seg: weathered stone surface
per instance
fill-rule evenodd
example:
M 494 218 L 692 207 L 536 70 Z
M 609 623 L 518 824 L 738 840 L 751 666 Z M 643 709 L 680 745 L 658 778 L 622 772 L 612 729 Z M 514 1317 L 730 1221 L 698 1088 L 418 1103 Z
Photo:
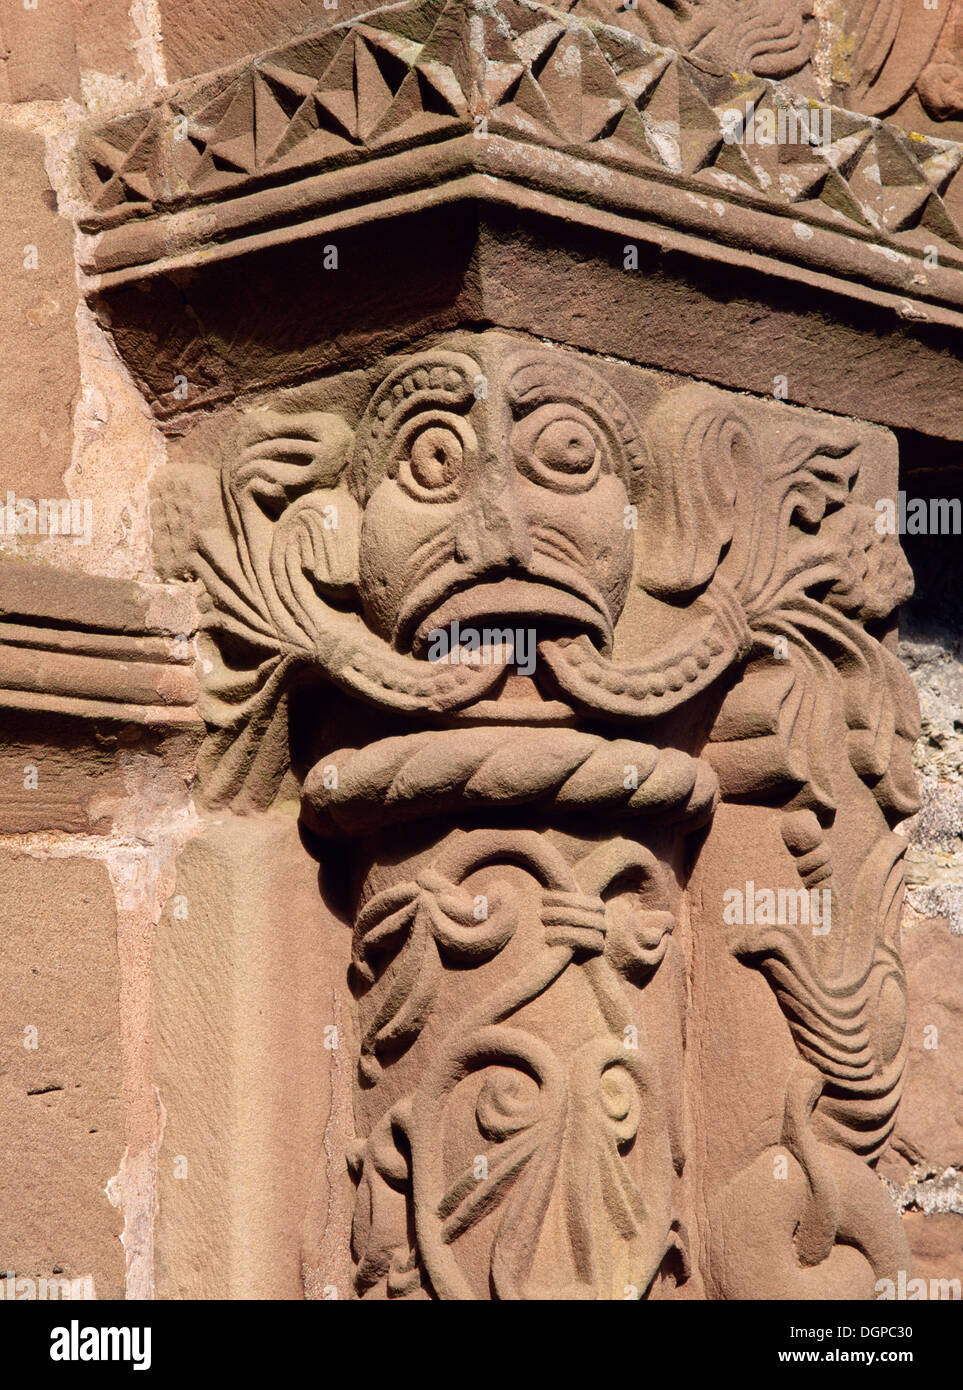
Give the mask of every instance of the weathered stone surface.
M 915 1277 L 927 1280 L 963 1279 L 963 1216 L 950 1214 L 930 1216 L 911 1212 L 904 1216 L 903 1221 L 913 1257 L 913 1272 Z M 937 1296 L 952 1297 L 951 1289 L 941 1295 L 938 1287 Z
M 392 7 L 367 16 L 364 25 L 323 27 L 210 78 L 187 82 L 132 123 L 125 118 L 91 127 L 84 146 L 85 228 L 94 233 L 85 259 L 100 316 L 165 420 L 232 399 L 247 385 L 279 384 L 332 368 L 338 351 L 354 363 L 465 321 L 494 321 L 590 349 L 894 426 L 959 437 L 952 344 L 963 323 L 963 191 L 958 146 L 883 128 L 870 117 L 817 107 L 837 123 L 825 140 L 735 138 L 726 115 L 812 113 L 812 105 L 768 75 L 765 53 L 782 76 L 795 34 L 730 5 L 693 7 L 695 29 L 708 18 L 714 43 L 750 42 L 758 71 L 656 47 L 621 30 L 568 18 L 538 24 L 538 11 L 503 0 L 500 7 Z M 312 300 L 278 329 L 269 319 L 291 284 Z M 394 236 L 386 242 L 367 210 L 372 197 L 390 201 Z M 250 264 L 267 290 L 253 315 L 245 293 Z M 645 28 L 656 6 L 623 16 L 629 29 Z M 539 291 L 549 258 L 558 284 L 554 299 Z M 607 310 L 616 299 L 625 308 L 618 323 Z M 319 327 L 309 342 L 299 332 L 309 322 Z M 518 81 L 496 79 L 505 62 Z
M 112 809 L 125 793 L 124 771 L 117 753 L 146 745 L 146 730 L 130 724 L 117 730 L 103 729 L 99 741 L 90 740 L 89 730 L 69 719 L 59 721 L 59 729 L 51 727 L 51 716 L 5 713 L 5 736 L 0 758 L 0 827 L 5 835 L 47 831 L 109 835 L 114 827 Z
M 155 953 L 153 1074 L 165 1120 L 157 1162 L 156 1295 L 162 1298 L 303 1298 L 304 1279 L 348 1292 L 348 1258 L 343 1236 L 346 1172 L 335 1135 L 342 1131 L 353 1047 L 345 979 L 349 932 L 319 903 L 317 870 L 299 843 L 295 816 L 291 813 L 246 820 L 227 816 L 209 824 L 181 855 L 175 891 L 164 908 Z
M 959 1037 L 960 955 L 963 927 L 963 859 L 960 836 L 963 825 L 961 734 L 960 559 L 959 537 L 951 533 L 932 533 L 929 525 L 904 540 L 918 581 L 916 593 L 901 622 L 900 651 L 921 694 L 922 734 L 913 758 L 921 774 L 922 810 L 906 825 L 908 902 L 903 934 L 911 988 L 912 1033 L 908 1097 L 885 1168 L 903 1205 L 919 1272 L 924 1277 L 958 1274 L 963 1236 L 960 1161 L 960 1094 L 963 1083 Z M 943 445 L 910 444 L 904 488 L 908 499 L 921 499 L 928 510 L 942 499 L 960 498 L 960 471 L 956 451 Z
M 79 77 L 75 36 L 75 16 L 73 0 L 41 0 L 28 4 L 21 0 L 3 0 L 0 10 L 0 43 L 3 60 L 0 64 L 0 102 L 49 101 L 80 96 Z
M 922 813 L 910 834 L 922 849 L 949 849 L 954 815 L 958 827 L 961 819 L 954 811 L 955 788 L 963 779 L 963 630 L 959 598 L 963 577 L 963 548 L 953 527 L 931 527 L 928 519 L 934 508 L 959 503 L 963 493 L 963 476 L 958 446 L 930 440 L 908 443 L 902 485 L 907 499 L 923 503 L 926 524 L 903 539 L 916 579 L 916 592 L 900 619 L 900 653 L 921 693 L 922 736 L 914 758 L 924 781 Z M 938 802 L 946 794 L 946 811 L 941 813 Z M 935 830 L 939 820 L 945 821 L 941 830 Z
M 958 6 L 948 2 L 928 8 L 909 0 L 888 0 L 880 7 L 853 0 L 821 9 L 809 0 L 707 0 L 684 6 L 661 4 L 620 4 L 613 0 L 569 0 L 562 8 L 588 19 L 600 20 L 681 52 L 697 54 L 701 64 L 787 80 L 792 88 L 814 98 L 830 97 L 844 108 L 892 117 L 902 128 L 935 132 L 959 139 L 963 96 L 960 74 L 963 63 L 963 27 Z M 210 70 L 294 37 L 323 21 L 332 25 L 377 8 L 367 0 L 318 0 L 278 0 L 270 6 L 215 0 L 188 6 L 181 0 L 160 0 L 165 52 L 172 81 Z
M 246 55 L 261 52 L 323 22 L 337 23 L 375 7 L 369 0 L 327 0 L 277 0 L 268 6 L 253 0 L 204 0 L 200 3 L 187 3 L 183 0 L 158 0 L 169 80 L 175 81 L 231 64 Z
M 132 14 L 137 8 L 125 0 L 72 0 L 74 12 L 75 40 L 78 66 L 88 99 L 103 94 L 98 91 L 91 92 L 91 87 L 105 77 L 126 83 L 136 83 L 142 80 L 150 60 L 141 50 L 150 43 L 149 31 L 139 33 Z M 142 12 L 150 10 L 148 6 L 141 6 Z
M 894 1139 L 894 1146 L 913 1163 L 922 1163 L 929 1171 L 963 1167 L 963 997 L 960 982 L 963 965 L 963 936 L 950 934 L 946 921 L 923 921 L 904 930 L 902 947 L 909 988 L 910 1008 L 908 1030 L 910 1043 L 907 1090 Z
M 136 289 L 122 286 L 102 294 L 110 335 L 169 429 L 181 428 L 184 417 L 233 400 L 245 390 L 288 385 L 306 368 L 311 375 L 363 364 L 372 357 L 480 318 L 592 351 L 770 396 L 777 389 L 794 403 L 910 429 L 933 428 L 956 440 L 963 430 L 953 403 L 963 387 L 963 372 L 947 353 L 949 342 L 939 327 L 900 321 L 894 307 L 852 303 L 822 284 L 807 280 L 802 294 L 746 267 L 711 267 L 681 249 L 662 251 L 641 241 L 641 226 L 610 233 L 469 202 L 399 218 L 388 242 L 376 227 L 335 229 L 316 240 L 264 250 L 252 258 L 266 295 L 252 306 L 246 294 L 249 271 L 245 262 L 202 263 L 188 278 L 157 276 Z M 338 250 L 338 272 L 323 269 L 325 247 Z M 626 251 L 635 249 L 639 268 L 625 270 Z M 295 287 L 304 318 L 289 311 Z M 556 288 L 550 297 L 540 290 L 548 279 Z M 612 303 L 621 306 L 617 319 L 608 319 Z
M 78 295 L 70 223 L 57 213 L 57 199 L 44 168 L 45 146 L 43 137 L 5 121 L 0 111 L 0 240 L 5 249 L 4 291 L 0 305 L 0 413 L 9 424 L 0 443 L 0 490 L 5 508 L 9 489 L 17 498 L 63 498 L 63 474 L 70 464 L 72 448 L 72 414 L 79 383 L 75 316 Z M 0 553 L 12 549 L 11 538 L 0 534 Z
M 97 576 L 80 575 L 24 563 L 20 558 L 5 560 L 0 569 L 0 705 L 28 711 L 47 710 L 58 715 L 97 718 L 122 724 L 197 725 L 197 683 L 192 667 L 196 610 L 185 592 Z M 104 737 L 117 740 L 116 728 Z
M 124 1253 L 119 1238 L 123 1224 L 104 1193 L 124 1150 L 124 1083 L 119 1041 L 119 983 L 114 896 L 104 865 L 54 857 L 42 849 L 36 857 L 4 850 L 0 854 L 5 935 L 0 978 L 4 1024 L 0 1070 L 0 1153 L 5 1178 L 0 1189 L 0 1267 L 27 1278 L 92 1276 L 96 1295 L 106 1299 L 124 1296 Z

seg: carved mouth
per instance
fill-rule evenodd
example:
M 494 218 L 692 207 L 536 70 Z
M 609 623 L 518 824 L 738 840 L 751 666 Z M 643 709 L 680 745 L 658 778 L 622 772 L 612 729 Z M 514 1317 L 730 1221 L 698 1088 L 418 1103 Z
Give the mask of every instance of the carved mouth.
M 472 629 L 484 643 L 484 634 L 508 629 L 528 632 L 533 655 L 539 641 L 583 634 L 591 637 L 603 652 L 610 649 L 612 638 L 611 621 L 593 595 L 577 593 L 570 585 L 560 588 L 556 582 L 546 582 L 539 579 L 503 579 L 471 584 L 448 596 L 428 613 L 408 621 L 409 630 L 415 624 L 411 639 L 411 650 L 417 656 L 425 656 L 434 633 L 451 630 L 456 622 L 461 630 Z
M 535 678 L 509 674 L 501 684 L 495 697 L 485 692 L 476 700 L 450 712 L 443 722 L 447 728 L 468 724 L 478 725 L 509 724 L 520 726 L 569 726 L 575 722 L 575 708 L 562 699 L 547 697 Z

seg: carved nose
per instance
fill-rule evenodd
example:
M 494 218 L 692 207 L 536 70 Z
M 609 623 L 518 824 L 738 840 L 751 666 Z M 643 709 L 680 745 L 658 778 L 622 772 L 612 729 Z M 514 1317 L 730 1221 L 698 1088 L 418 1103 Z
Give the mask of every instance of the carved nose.
M 486 491 L 471 508 L 459 527 L 456 541 L 458 558 L 479 571 L 498 568 L 529 567 L 532 555 L 532 546 L 527 522 L 511 482 L 499 477 L 496 490 Z

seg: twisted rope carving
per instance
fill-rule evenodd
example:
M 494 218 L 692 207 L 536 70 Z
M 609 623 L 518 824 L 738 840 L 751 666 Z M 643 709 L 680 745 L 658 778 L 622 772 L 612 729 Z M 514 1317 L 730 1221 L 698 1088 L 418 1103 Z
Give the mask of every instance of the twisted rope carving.
M 312 828 L 325 835 L 353 834 L 387 823 L 484 806 L 545 803 L 563 811 L 655 815 L 671 820 L 695 820 L 712 812 L 718 795 L 715 775 L 707 765 L 674 748 L 661 749 L 632 740 L 614 740 L 568 728 L 523 728 L 508 726 L 421 732 L 381 740 L 361 750 L 340 750 L 311 770 L 305 782 L 305 803 Z

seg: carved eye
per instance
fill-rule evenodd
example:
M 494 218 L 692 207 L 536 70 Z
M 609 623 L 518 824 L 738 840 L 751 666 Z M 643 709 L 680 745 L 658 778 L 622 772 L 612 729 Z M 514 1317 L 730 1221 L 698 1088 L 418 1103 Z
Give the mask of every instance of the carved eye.
M 460 470 L 463 458 L 463 448 L 458 436 L 444 427 L 432 427 L 419 434 L 412 444 L 408 464 L 412 478 L 421 488 L 432 489 L 445 487 L 452 482 Z
M 453 500 L 459 493 L 465 467 L 467 448 L 471 447 L 471 438 L 463 438 L 464 426 L 459 428 L 437 419 L 418 424 L 399 441 L 397 451 L 397 480 L 409 495 L 420 501 L 436 502 Z
M 598 452 L 595 437 L 585 425 L 576 420 L 560 419 L 548 425 L 537 438 L 534 448 L 535 458 L 541 466 L 552 471 L 568 475 L 585 474 L 592 469 Z
M 539 407 L 516 425 L 512 439 L 513 451 L 518 469 L 533 482 L 557 492 L 583 492 L 593 485 L 601 471 L 604 446 L 590 419 L 574 406 L 558 402 Z

